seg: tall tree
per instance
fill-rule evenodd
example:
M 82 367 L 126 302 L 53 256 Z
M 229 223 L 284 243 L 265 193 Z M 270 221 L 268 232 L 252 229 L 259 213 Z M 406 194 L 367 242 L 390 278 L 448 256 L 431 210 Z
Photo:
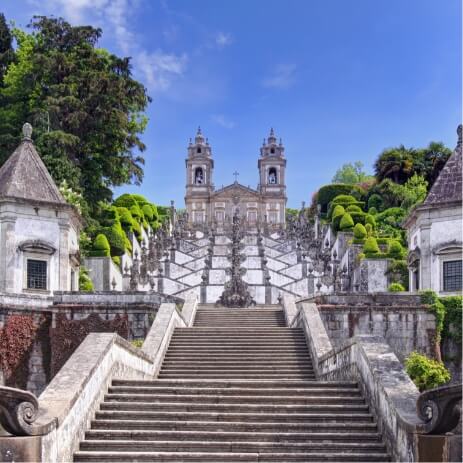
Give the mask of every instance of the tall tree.
M 425 178 L 430 188 L 434 183 L 445 164 L 450 156 L 452 151 L 441 142 L 431 142 L 427 147 L 419 150 L 419 154 L 421 159 L 422 167 L 421 175 Z
M 97 205 L 98 201 L 111 198 L 111 187 L 131 182 L 140 183 L 143 177 L 144 158 L 140 154 L 146 149 L 140 137 L 144 130 L 147 122 L 144 112 L 150 100 L 143 85 L 132 78 L 130 58 L 120 58 L 96 46 L 102 32 L 90 26 L 74 27 L 62 19 L 39 16 L 31 20 L 32 35 L 18 30 L 13 31 L 18 43 L 17 62 L 9 66 L 5 78 L 5 88 L 0 90 L 7 102 L 0 110 L 0 120 L 9 124 L 0 122 L 0 164 L 19 141 L 20 126 L 27 120 L 34 125 L 34 138 L 44 161 L 57 183 L 66 180 L 68 185 L 82 194 L 90 205 Z
M 390 179 L 396 183 L 403 184 L 413 175 L 413 167 L 414 163 L 413 159 L 416 155 L 413 149 L 408 149 L 401 145 L 398 147 L 384 150 L 380 155 L 374 165 L 375 173 L 378 183 L 385 179 Z
M 364 172 L 363 167 L 363 163 L 360 161 L 355 161 L 354 163 L 350 163 L 344 164 L 341 168 L 337 170 L 332 180 L 333 183 L 351 184 L 355 184 L 364 182 L 369 180 L 373 178 Z
M 0 12 L 0 87 L 3 82 L 3 78 L 9 65 L 14 61 L 15 56 L 13 46 L 13 37 L 9 28 L 6 21 L 4 14 Z

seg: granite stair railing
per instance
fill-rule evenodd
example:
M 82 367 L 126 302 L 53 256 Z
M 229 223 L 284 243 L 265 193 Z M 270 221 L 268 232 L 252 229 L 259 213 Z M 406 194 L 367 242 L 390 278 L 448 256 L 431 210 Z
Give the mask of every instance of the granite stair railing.
M 243 461 L 247 462 L 284 461 L 387 461 L 389 457 L 376 424 L 355 381 L 316 381 L 311 358 L 302 329 L 286 327 L 284 313 L 280 307 L 258 307 L 250 309 L 229 309 L 200 305 L 192 328 L 176 328 L 156 380 L 114 380 L 73 459 L 78 462 L 175 461 Z
M 355 381 L 365 399 L 373 418 L 378 424 L 378 431 L 382 436 L 393 461 L 430 461 L 430 456 L 426 449 L 428 435 L 438 432 L 444 434 L 451 431 L 458 422 L 460 412 L 457 405 L 461 400 L 461 385 L 441 388 L 420 394 L 391 348 L 382 337 L 370 335 L 362 335 L 347 339 L 343 345 L 333 348 L 315 303 L 301 300 L 296 303 L 294 299 L 288 296 L 282 299 L 288 326 L 298 327 L 304 330 L 313 361 L 314 372 L 318 380 L 341 381 Z M 446 452 L 441 451 L 442 459 L 433 461 L 448 461 L 445 456 Z M 432 443 L 434 453 L 436 444 Z
M 33 394 L 12 388 L 0 387 L 0 423 L 9 435 L 0 434 L 0 461 L 55 462 L 65 462 L 70 461 L 102 400 L 108 389 L 114 379 L 135 379 L 144 380 L 154 378 L 158 373 L 166 350 L 175 328 L 190 326 L 194 318 L 197 307 L 197 298 L 186 299 L 180 314 L 174 303 L 162 303 L 141 349 L 136 348 L 115 333 L 90 333 L 85 339 L 50 383 L 37 400 Z

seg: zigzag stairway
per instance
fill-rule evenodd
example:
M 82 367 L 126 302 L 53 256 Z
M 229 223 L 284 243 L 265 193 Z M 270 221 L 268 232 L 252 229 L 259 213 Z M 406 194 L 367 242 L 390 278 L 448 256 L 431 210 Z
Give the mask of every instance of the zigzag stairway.
M 389 457 L 373 417 L 356 383 L 316 381 L 303 330 L 286 328 L 283 311 L 276 306 L 247 309 L 231 309 L 202 306 L 198 310 L 193 328 L 176 328 L 157 379 L 150 381 L 114 380 L 73 460 L 77 462 L 145 462 L 149 461 L 204 462 L 266 462 L 319 461 L 330 462 L 353 461 L 357 462 L 388 461 Z

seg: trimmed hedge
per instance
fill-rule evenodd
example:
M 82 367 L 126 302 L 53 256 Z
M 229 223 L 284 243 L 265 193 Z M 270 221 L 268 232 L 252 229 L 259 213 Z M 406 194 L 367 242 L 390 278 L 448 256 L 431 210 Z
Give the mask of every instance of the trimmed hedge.
M 354 226 L 354 222 L 350 214 L 346 212 L 342 217 L 340 223 L 339 227 L 341 231 L 347 231 L 352 230 Z
M 354 238 L 358 240 L 364 240 L 367 236 L 367 232 L 365 228 L 361 223 L 357 223 L 354 227 Z
M 357 205 L 356 204 L 352 204 L 347 207 L 346 211 L 350 213 L 354 212 L 358 212 L 363 213 L 362 209 Z
M 402 246 L 399 241 L 395 240 L 390 240 L 389 242 L 388 249 L 387 254 L 388 252 L 388 256 L 394 259 L 400 260 L 404 258 L 406 252 L 404 248 Z
M 342 195 L 353 195 L 359 200 L 363 198 L 364 192 L 361 188 L 354 185 L 346 184 L 330 184 L 321 187 L 318 191 L 317 196 L 317 202 L 321 207 L 321 213 L 326 214 L 328 210 L 329 203 L 337 196 Z
M 118 225 L 120 226 L 114 225 L 111 227 L 105 227 L 101 229 L 101 233 L 105 235 L 108 241 L 110 248 L 110 256 L 121 256 L 125 253 L 126 247 L 125 238 L 125 234 L 119 224 Z
M 99 233 L 96 237 L 93 243 L 92 249 L 90 252 L 90 256 L 95 257 L 109 257 L 110 255 L 110 246 L 107 238 L 105 234 Z
M 382 211 L 384 208 L 384 203 L 382 197 L 378 194 L 375 193 L 370 196 L 368 200 L 368 209 L 374 208 L 379 211 Z
M 376 238 L 372 237 L 370 237 L 366 239 L 363 249 L 363 251 L 367 257 L 372 254 L 378 254 L 381 252 L 380 251 Z
M 79 270 L 79 291 L 86 292 L 90 292 L 94 291 L 94 286 L 92 281 L 88 274 L 88 270 L 83 266 L 81 266 Z

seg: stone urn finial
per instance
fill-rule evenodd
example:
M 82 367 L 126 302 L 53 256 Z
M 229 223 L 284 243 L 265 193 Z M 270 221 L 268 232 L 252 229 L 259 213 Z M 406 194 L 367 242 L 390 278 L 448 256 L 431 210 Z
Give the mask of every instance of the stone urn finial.
M 22 128 L 23 138 L 25 140 L 31 140 L 32 134 L 32 129 L 33 131 L 31 124 L 26 122 L 23 126 Z
M 462 138 L 463 128 L 462 124 L 459 124 L 457 128 L 457 132 L 458 138 L 457 146 L 462 146 Z

